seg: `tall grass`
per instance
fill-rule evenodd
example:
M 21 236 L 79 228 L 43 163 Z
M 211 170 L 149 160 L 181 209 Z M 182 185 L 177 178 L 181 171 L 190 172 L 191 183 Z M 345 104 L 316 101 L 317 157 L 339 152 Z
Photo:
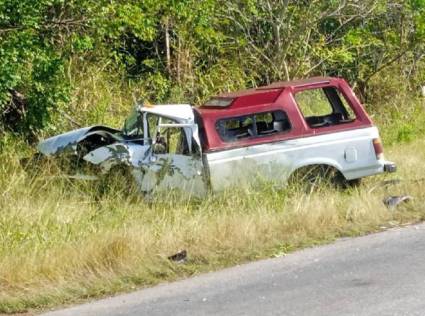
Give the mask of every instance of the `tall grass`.
M 406 100 L 389 100 L 382 111 L 378 106 L 368 110 L 375 113 L 374 120 L 380 125 L 385 144 L 393 144 L 386 148 L 386 157 L 398 163 L 399 171 L 396 175 L 382 175 L 366 179 L 360 187 L 345 191 L 340 191 L 325 187 L 311 194 L 306 194 L 301 191 L 284 189 L 265 183 L 263 187 L 255 190 L 238 188 L 198 200 L 178 197 L 174 192 L 148 201 L 139 196 L 127 193 L 114 182 L 105 192 L 92 182 L 79 182 L 66 179 L 54 165 L 43 165 L 44 169 L 33 173 L 24 171 L 18 162 L 21 157 L 30 155 L 32 150 L 23 142 L 10 136 L 0 140 L 0 312 L 13 312 L 44 308 L 128 290 L 256 259 L 283 255 L 300 248 L 328 242 L 342 236 L 353 236 L 379 230 L 383 228 L 422 220 L 425 216 L 423 185 L 425 175 L 424 100 L 409 101 L 409 106 L 402 107 Z M 141 96 L 150 97 L 147 87 L 123 82 L 119 75 L 83 69 L 80 76 L 78 71 L 70 72 L 71 82 L 77 82 L 71 102 L 65 112 L 84 125 L 103 123 L 119 127 L 131 106 L 132 100 L 131 92 L 137 90 Z M 411 194 L 415 199 L 395 210 L 388 210 L 381 201 L 386 195 Z M 185 264 L 176 264 L 166 258 L 181 249 L 187 249 L 189 258 Z M 65 130 L 75 128 L 61 113 L 56 113 L 55 124 Z M 379 184 L 387 178 L 401 178 L 400 184 L 386 187 Z M 59 132 L 51 129 L 50 134 Z
M 397 175 L 377 176 L 366 179 L 360 187 L 345 191 L 324 188 L 311 194 L 277 188 L 266 184 L 260 190 L 238 189 L 212 195 L 202 200 L 182 199 L 173 194 L 158 197 L 152 202 L 135 195 L 129 195 L 118 189 L 100 193 L 97 186 L 90 182 L 76 182 L 63 177 L 54 167 L 45 165 L 45 169 L 33 175 L 24 171 L 18 163 L 22 148 L 15 152 L 10 148 L 19 148 L 19 142 L 0 153 L 0 270 L 0 312 L 13 312 L 48 307 L 128 290 L 256 259 L 283 255 L 296 249 L 330 241 L 342 236 L 353 236 L 379 230 L 383 228 L 422 220 L 425 216 L 425 199 L 422 186 L 425 174 L 425 140 L 422 138 L 410 143 L 387 148 L 386 155 L 400 166 Z M 384 196 L 409 193 L 416 199 L 395 210 L 389 210 L 381 203 Z M 181 249 L 187 249 L 189 258 L 186 264 L 176 264 L 166 258 Z M 380 185 L 382 180 L 395 177 L 402 179 L 400 184 L 387 187 Z
M 425 134 L 425 98 L 402 95 L 394 95 L 381 101 L 381 102 L 370 105 L 365 105 L 375 123 L 380 127 L 380 132 L 386 145 L 390 145 L 400 143 L 404 143 L 412 141 L 418 138 L 423 138 Z

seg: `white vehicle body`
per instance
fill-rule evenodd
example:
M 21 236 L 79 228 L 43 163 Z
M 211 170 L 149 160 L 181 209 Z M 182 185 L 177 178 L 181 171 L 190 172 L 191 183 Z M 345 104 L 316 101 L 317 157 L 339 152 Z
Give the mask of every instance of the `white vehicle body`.
M 385 161 L 378 131 L 346 82 L 339 78 L 320 78 L 290 82 L 276 83 L 269 86 L 216 97 L 197 109 L 188 104 L 173 104 L 149 106 L 138 106 L 125 122 L 123 130 L 97 126 L 80 129 L 50 138 L 40 143 L 38 149 L 43 155 L 52 156 L 63 153 L 71 153 L 83 161 L 98 167 L 102 173 L 111 172 L 117 165 L 129 168 L 141 191 L 148 193 L 163 190 L 178 189 L 197 196 L 205 195 L 209 190 L 220 191 L 230 187 L 256 184 L 260 180 L 284 184 L 293 173 L 303 167 L 322 166 L 333 168 L 348 181 L 385 172 L 395 172 L 395 163 Z M 304 93 L 323 91 L 324 103 L 317 102 L 317 95 L 312 100 L 312 108 L 328 106 L 327 110 L 320 110 L 316 115 L 302 109 L 295 97 Z
M 382 158 L 377 160 L 372 140 L 380 137 L 376 127 L 369 127 L 355 130 L 282 141 L 214 152 L 205 154 L 205 160 L 208 165 L 210 175 L 211 187 L 215 190 L 220 190 L 229 186 L 252 182 L 255 177 L 275 182 L 285 182 L 294 171 L 305 166 L 320 165 L 330 166 L 338 170 L 348 180 L 356 179 L 381 173 L 389 163 Z

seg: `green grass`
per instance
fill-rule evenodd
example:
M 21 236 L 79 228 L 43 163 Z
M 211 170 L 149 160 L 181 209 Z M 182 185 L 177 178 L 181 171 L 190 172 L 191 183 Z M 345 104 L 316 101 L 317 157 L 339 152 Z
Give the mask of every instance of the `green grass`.
M 424 137 L 425 133 L 425 98 L 408 98 L 400 96 L 382 104 L 368 107 L 374 121 L 381 127 L 380 132 L 385 144 L 390 145 L 394 145 L 400 143 L 407 143 Z

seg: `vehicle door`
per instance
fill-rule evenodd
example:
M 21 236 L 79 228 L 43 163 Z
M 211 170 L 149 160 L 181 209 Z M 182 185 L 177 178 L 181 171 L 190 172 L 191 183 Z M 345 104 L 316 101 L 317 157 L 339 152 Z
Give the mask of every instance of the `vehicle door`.
M 174 189 L 196 196 L 203 196 L 206 192 L 206 184 L 201 152 L 199 141 L 196 140 L 197 128 L 196 124 L 180 124 L 172 120 L 163 117 L 153 116 L 148 119 L 149 136 L 152 144 L 150 156 L 147 163 L 142 165 L 143 180 L 141 184 L 142 191 L 148 192 L 163 191 Z

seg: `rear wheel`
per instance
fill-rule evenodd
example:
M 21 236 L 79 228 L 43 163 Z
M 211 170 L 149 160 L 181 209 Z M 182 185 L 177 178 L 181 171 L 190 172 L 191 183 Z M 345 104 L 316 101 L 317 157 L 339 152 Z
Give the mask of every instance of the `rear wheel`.
M 345 182 L 347 183 L 347 187 L 352 188 L 356 188 L 360 186 L 361 185 L 362 179 L 360 178 L 356 179 L 348 180 Z
M 318 190 L 319 188 L 326 187 L 343 188 L 347 187 L 347 181 L 344 177 L 336 168 L 326 165 L 313 165 L 300 168 L 293 173 L 288 181 L 290 186 L 296 188 L 304 190 L 302 191 L 310 192 Z

